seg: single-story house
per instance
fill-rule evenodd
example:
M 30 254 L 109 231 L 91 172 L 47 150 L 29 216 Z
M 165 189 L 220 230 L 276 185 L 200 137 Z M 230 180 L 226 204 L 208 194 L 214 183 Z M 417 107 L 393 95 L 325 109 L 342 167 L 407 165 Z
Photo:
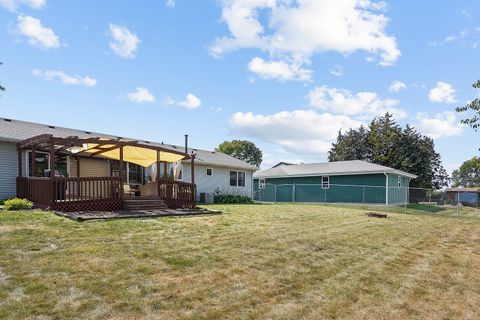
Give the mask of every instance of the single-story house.
M 480 187 L 472 188 L 464 188 L 458 187 L 460 188 L 446 188 L 446 199 L 449 204 L 456 204 L 460 203 L 464 205 L 477 206 L 480 202 Z
M 410 180 L 416 178 L 415 175 L 391 168 L 359 160 L 352 161 L 342 161 L 293 165 L 291 164 L 277 166 L 273 168 L 258 171 L 254 173 L 254 198 L 259 201 L 274 202 L 318 202 L 343 203 L 399 204 L 408 202 L 408 193 Z
M 120 206 L 121 198 L 126 194 L 130 197 L 146 196 L 151 197 L 161 195 L 169 206 L 191 206 L 206 194 L 225 193 L 252 196 L 253 185 L 252 174 L 258 168 L 225 154 L 212 151 L 189 148 L 185 138 L 185 146 L 178 146 L 99 133 L 4 118 L 0 118 L 0 200 L 17 196 L 45 198 L 46 194 L 39 195 L 40 190 L 47 188 L 49 200 L 43 199 L 44 205 L 50 207 L 52 203 L 62 206 L 73 203 L 88 203 L 95 200 L 116 204 L 112 207 Z M 101 209 L 113 209 L 107 205 Z M 92 206 L 85 205 L 90 211 Z

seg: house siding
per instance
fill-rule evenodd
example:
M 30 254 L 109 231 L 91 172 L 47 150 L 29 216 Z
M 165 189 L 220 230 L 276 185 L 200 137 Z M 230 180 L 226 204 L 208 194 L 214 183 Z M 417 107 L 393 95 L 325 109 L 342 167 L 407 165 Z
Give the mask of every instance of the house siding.
M 106 177 L 110 176 L 110 162 L 106 159 L 90 158 L 80 157 L 80 175 L 83 177 Z M 70 157 L 70 165 L 69 176 L 73 177 L 77 177 L 77 164 L 76 159 Z
M 399 175 L 389 174 L 388 177 L 388 182 L 389 190 L 388 194 L 389 204 L 401 204 L 406 203 L 408 198 L 409 178 L 400 176 L 400 188 L 398 185 L 398 179 Z
M 319 202 L 342 203 L 365 203 L 382 204 L 386 203 L 386 189 L 387 177 L 383 174 L 366 174 L 362 175 L 345 175 L 329 176 L 329 182 L 330 184 L 328 189 L 322 189 L 321 185 L 322 181 L 322 176 L 304 177 L 268 178 L 265 179 L 266 189 L 259 191 L 258 186 L 258 179 L 254 179 L 254 198 L 262 201 L 285 202 Z M 409 178 L 402 177 L 402 188 L 398 189 L 397 182 L 397 175 L 389 175 L 389 202 L 393 204 L 403 203 L 405 200 L 405 191 L 409 183 Z
M 16 196 L 16 178 L 18 175 L 18 153 L 16 145 L 14 142 L 8 142 L 0 141 L 0 200 L 11 198 Z
M 253 171 L 241 169 L 222 167 L 211 165 L 195 164 L 195 182 L 197 186 L 196 194 L 197 202 L 200 198 L 200 193 L 213 193 L 218 189 L 221 194 L 231 194 L 252 197 L 252 179 Z M 245 183 L 245 187 L 231 187 L 229 183 L 230 179 L 230 171 L 238 171 L 245 172 L 246 179 Z M 183 177 L 182 181 L 191 182 L 191 164 L 185 162 L 182 164 L 183 170 Z M 206 168 L 213 168 L 213 176 L 206 176 Z

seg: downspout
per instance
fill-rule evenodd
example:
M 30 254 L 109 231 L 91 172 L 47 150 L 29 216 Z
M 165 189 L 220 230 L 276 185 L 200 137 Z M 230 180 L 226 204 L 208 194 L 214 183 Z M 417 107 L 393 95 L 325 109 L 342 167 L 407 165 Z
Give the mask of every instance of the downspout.
M 388 207 L 389 203 L 389 199 L 388 201 L 389 195 L 389 190 L 388 179 L 388 175 L 385 171 L 384 174 L 386 177 L 386 200 L 385 202 Z

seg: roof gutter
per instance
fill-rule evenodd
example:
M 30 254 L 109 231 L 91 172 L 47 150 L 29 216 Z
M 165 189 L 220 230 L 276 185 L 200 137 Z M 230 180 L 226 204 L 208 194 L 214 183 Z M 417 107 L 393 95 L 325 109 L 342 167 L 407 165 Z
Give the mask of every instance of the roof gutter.
M 337 176 L 354 175 L 377 174 L 383 174 L 388 173 L 395 174 L 409 178 L 415 179 L 418 176 L 414 175 L 400 172 L 396 170 L 393 170 L 389 172 L 385 171 L 366 171 L 344 172 L 323 172 L 317 173 L 297 174 L 287 175 L 289 174 L 275 175 L 266 175 L 258 174 L 254 177 L 255 179 L 264 178 L 274 179 L 275 178 L 285 178 L 308 177 L 317 177 L 322 175 L 327 176 Z
M 13 142 L 18 142 L 22 140 L 19 139 L 10 138 L 4 137 L 0 137 L 0 141 Z

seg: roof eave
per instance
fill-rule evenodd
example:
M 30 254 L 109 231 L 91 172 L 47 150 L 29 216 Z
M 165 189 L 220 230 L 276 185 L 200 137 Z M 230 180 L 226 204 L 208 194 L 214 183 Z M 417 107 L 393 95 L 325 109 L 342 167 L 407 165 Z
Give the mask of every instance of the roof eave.
M 418 176 L 411 174 L 395 170 L 384 170 L 382 171 L 366 171 L 344 172 L 330 172 L 316 173 L 298 174 L 288 175 L 290 174 L 276 175 L 257 175 L 252 178 L 285 178 L 306 177 L 316 177 L 324 175 L 325 176 L 339 176 L 352 175 L 373 174 L 377 174 L 392 173 L 414 179 Z

